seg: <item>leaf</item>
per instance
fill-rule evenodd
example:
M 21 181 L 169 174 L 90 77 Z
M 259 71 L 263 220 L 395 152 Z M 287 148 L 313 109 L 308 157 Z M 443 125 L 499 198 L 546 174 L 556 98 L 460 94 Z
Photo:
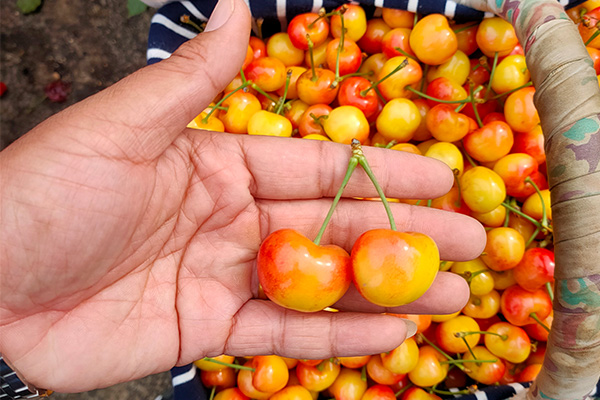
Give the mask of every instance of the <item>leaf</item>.
M 138 15 L 142 13 L 147 10 L 147 5 L 145 4 L 140 0 L 128 0 L 127 3 L 128 12 L 128 16 L 131 17 Z
M 37 10 L 41 5 L 42 4 L 42 0 L 17 0 L 16 4 L 18 9 L 24 14 L 28 14 L 33 12 Z

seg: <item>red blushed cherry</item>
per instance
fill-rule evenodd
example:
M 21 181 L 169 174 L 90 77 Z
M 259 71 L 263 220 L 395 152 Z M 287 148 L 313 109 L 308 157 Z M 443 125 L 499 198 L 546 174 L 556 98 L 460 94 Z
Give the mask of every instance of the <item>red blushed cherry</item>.
M 373 18 L 367 21 L 367 29 L 365 33 L 357 43 L 361 49 L 365 52 L 370 55 L 382 52 L 382 40 L 385 34 L 392 29 L 385 23 L 383 19 L 379 18 Z
M 330 104 L 336 97 L 339 89 L 339 85 L 335 85 L 335 73 L 329 69 L 315 68 L 314 71 L 310 69 L 303 73 L 297 80 L 296 85 L 298 97 L 307 104 L 311 105 L 318 104 Z
M 323 126 L 324 117 L 325 119 L 333 109 L 328 104 L 316 104 L 308 107 L 300 119 L 298 127 L 299 133 L 302 137 L 313 134 L 316 134 L 326 136 Z
M 330 245 L 317 245 L 301 234 L 291 229 L 283 229 L 271 233 L 262 243 L 257 256 L 257 269 L 259 281 L 267 297 L 278 305 L 298 311 L 311 312 L 319 311 L 333 304 L 343 296 L 351 283 L 351 259 L 347 252 L 338 246 Z
M 544 146 L 544 136 L 540 125 L 537 125 L 533 130 L 526 132 L 518 132 L 514 134 L 514 143 L 511 152 L 514 153 L 525 153 L 531 156 L 541 165 L 545 164 L 546 158 Z
M 481 103 L 476 103 L 476 108 L 479 116 L 482 120 L 489 114 L 493 112 L 497 109 L 498 105 L 498 101 L 491 99 Z M 474 119 L 476 118 L 472 103 L 467 103 L 461 112 L 470 117 Z M 486 88 L 484 87 L 478 92 L 474 94 L 474 98 L 477 100 L 485 99 Z M 472 87 L 468 83 L 462 86 L 470 95 Z
M 305 13 L 295 16 L 288 25 L 287 32 L 293 45 L 297 48 L 303 50 L 309 50 L 309 37 L 315 47 L 323 43 L 327 38 L 329 34 L 329 25 L 324 17 L 323 18 L 316 13 Z
M 266 44 L 264 41 L 257 37 L 253 36 L 251 36 L 249 40 L 249 44 L 253 51 L 253 59 L 255 60 L 259 58 L 266 57 L 267 55 Z
M 329 70 L 336 71 L 339 57 L 339 75 L 342 76 L 356 72 L 360 67 L 362 60 L 362 54 L 361 50 L 355 42 L 346 38 L 343 43 L 342 49 L 338 52 L 338 48 L 340 47 L 340 39 L 333 39 L 328 43 L 326 51 L 326 60 Z
M 381 51 L 389 58 L 400 56 L 405 56 L 404 52 L 397 50 L 400 49 L 412 56 L 414 56 L 414 53 L 409 44 L 409 40 L 411 29 L 405 28 L 395 28 L 386 33 L 383 37 L 381 43 Z
M 427 95 L 437 99 L 448 101 L 460 101 L 467 98 L 467 91 L 462 86 L 445 77 L 439 77 L 430 82 L 427 87 L 426 92 Z M 441 103 L 428 99 L 428 104 L 432 107 Z
M 522 288 L 517 285 L 513 285 L 505 290 L 501 296 L 500 305 L 503 315 L 507 321 L 514 325 L 519 326 L 536 323 L 535 317 L 541 321 L 547 318 L 552 310 L 552 302 L 548 294 L 545 290 L 541 289 L 532 292 Z
M 367 79 L 362 77 L 350 77 L 345 79 L 340 86 L 338 93 L 338 101 L 341 106 L 346 105 L 351 105 L 357 107 L 364 113 L 366 118 L 370 118 L 378 111 L 379 105 L 379 99 L 374 89 L 370 89 L 372 86 L 371 82 Z
M 553 252 L 545 248 L 531 248 L 526 250 L 523 257 L 520 262 L 513 270 L 513 274 L 516 282 L 523 288 L 531 291 L 535 291 L 543 287 L 546 283 L 550 283 L 554 281 L 554 275 L 555 261 Z

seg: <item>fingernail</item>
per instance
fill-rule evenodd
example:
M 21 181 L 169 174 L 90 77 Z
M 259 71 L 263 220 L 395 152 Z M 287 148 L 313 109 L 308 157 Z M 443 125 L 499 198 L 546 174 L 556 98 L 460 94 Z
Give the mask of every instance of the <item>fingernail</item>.
M 416 335 L 417 331 L 417 327 L 416 323 L 411 320 L 407 319 L 401 318 L 404 322 L 406 326 L 406 335 L 405 339 L 407 339 Z
M 208 21 L 204 31 L 207 32 L 213 31 L 218 29 L 226 23 L 229 19 L 234 10 L 234 0 L 219 0 Z

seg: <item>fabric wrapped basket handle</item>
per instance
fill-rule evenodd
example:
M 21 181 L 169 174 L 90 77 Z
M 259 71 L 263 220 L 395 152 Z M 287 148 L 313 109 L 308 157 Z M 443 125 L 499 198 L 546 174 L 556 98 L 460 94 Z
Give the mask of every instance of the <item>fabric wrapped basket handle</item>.
M 600 215 L 600 92 L 595 72 L 584 45 L 575 26 L 564 12 L 565 8 L 579 4 L 584 0 L 360 0 L 369 16 L 379 7 L 398 8 L 422 14 L 441 13 L 459 23 L 475 21 L 495 14 L 512 23 L 523 47 L 536 91 L 534 99 L 544 132 L 548 175 L 551 196 L 556 266 L 555 277 L 554 319 L 542 370 L 535 381 L 504 386 L 490 386 L 470 395 L 460 396 L 462 400 L 481 399 L 506 399 L 514 396 L 534 400 L 588 399 L 599 393 L 600 359 Z M 153 17 L 149 35 L 147 59 L 150 65 L 168 57 L 183 43 L 199 33 L 179 20 L 183 14 L 200 21 L 208 20 L 217 0 L 207 1 L 192 0 L 172 2 L 162 7 Z M 263 32 L 265 36 L 287 29 L 287 16 L 338 7 L 343 1 L 326 0 L 248 0 L 252 15 L 264 19 Z M 194 400 L 207 398 L 194 364 L 171 370 L 175 400 Z

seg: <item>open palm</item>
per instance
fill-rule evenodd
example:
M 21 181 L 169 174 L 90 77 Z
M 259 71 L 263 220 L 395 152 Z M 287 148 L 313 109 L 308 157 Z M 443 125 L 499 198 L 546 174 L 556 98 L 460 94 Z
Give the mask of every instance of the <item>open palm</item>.
M 0 351 L 31 383 L 59 391 L 83 391 L 141 377 L 204 357 L 222 354 L 246 355 L 274 353 L 303 358 L 366 354 L 389 350 L 403 341 L 407 330 L 402 320 L 377 314 L 385 310 L 363 301 L 353 289 L 336 306 L 345 312 L 305 314 L 282 309 L 269 301 L 259 300 L 254 261 L 261 242 L 273 230 L 288 227 L 314 237 L 342 180 L 350 152 L 349 146 L 305 140 L 258 137 L 186 130 L 185 126 L 236 74 L 245 54 L 250 18 L 244 2 L 238 0 L 228 23 L 185 44 L 171 59 L 143 69 L 106 90 L 45 121 L 0 155 L 2 170 L 0 248 L 1 266 Z M 440 162 L 400 152 L 369 148 L 364 151 L 389 197 L 428 198 L 442 195 L 452 185 L 452 173 Z M 467 217 L 424 208 L 394 204 L 399 229 L 421 231 L 437 240 L 443 259 L 471 259 L 481 252 L 484 240 L 482 227 Z M 365 174 L 357 170 L 322 241 L 350 249 L 354 240 L 367 229 L 388 226 L 382 204 L 349 199 L 355 196 L 376 196 Z M 420 301 L 392 311 L 438 313 L 453 312 L 463 305 L 468 293 L 463 279 L 441 273 L 430 291 Z

